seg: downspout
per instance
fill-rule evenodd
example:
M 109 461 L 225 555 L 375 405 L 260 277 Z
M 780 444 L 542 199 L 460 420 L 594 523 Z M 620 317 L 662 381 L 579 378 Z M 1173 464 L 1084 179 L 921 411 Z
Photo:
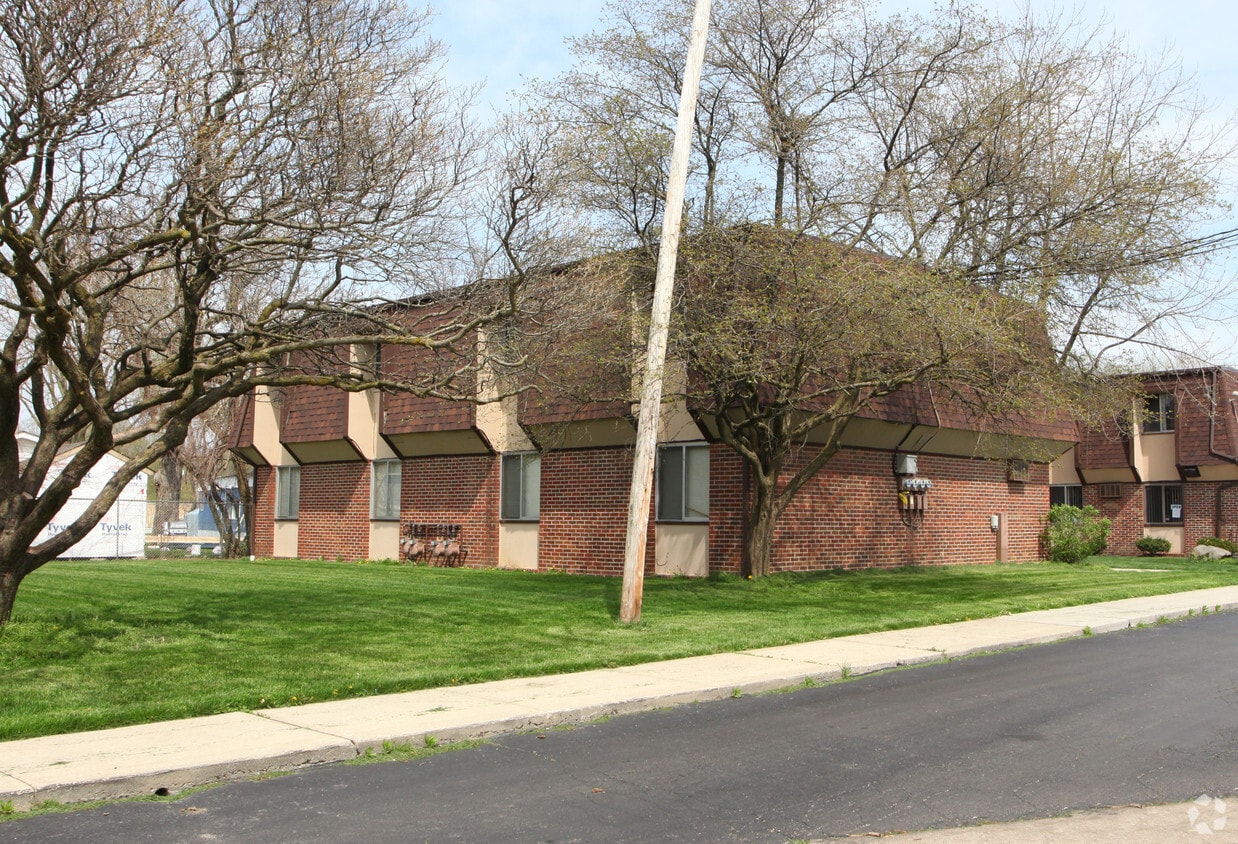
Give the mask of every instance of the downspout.
M 1238 466 L 1238 456 L 1223 453 L 1217 450 L 1215 441 L 1217 417 L 1217 407 L 1220 403 L 1220 369 L 1214 369 L 1212 373 L 1213 396 L 1214 406 L 1210 415 L 1209 450 L 1211 455 L 1220 458 Z M 1238 481 L 1230 481 L 1221 484 L 1218 488 L 1214 508 L 1214 536 L 1221 538 L 1224 524 L 1223 493 L 1238 487 Z M 1234 417 L 1238 424 L 1238 411 L 1235 401 L 1231 394 L 1229 401 L 1229 411 Z

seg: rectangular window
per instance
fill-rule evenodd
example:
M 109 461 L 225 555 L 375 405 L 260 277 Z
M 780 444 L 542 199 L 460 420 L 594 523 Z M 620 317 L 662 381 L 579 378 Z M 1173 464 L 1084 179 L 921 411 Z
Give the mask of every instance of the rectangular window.
M 1083 489 L 1081 485 L 1051 485 L 1049 489 L 1050 493 L 1050 506 L 1065 505 L 1081 508 L 1083 507 Z
M 299 514 L 300 481 L 301 467 L 295 466 L 278 466 L 276 470 L 276 519 L 291 520 L 297 519 Z
M 1142 429 L 1144 433 L 1172 432 L 1175 428 L 1175 404 L 1173 394 L 1166 393 L 1147 397 L 1145 407 L 1145 414 Z
M 504 520 L 537 521 L 540 514 L 540 455 L 534 451 L 503 454 L 501 466 L 501 489 L 500 518 Z
M 373 461 L 372 470 L 371 518 L 375 520 L 398 520 L 400 516 L 401 496 L 401 478 L 402 462 L 396 459 Z
M 706 443 L 668 445 L 659 448 L 657 466 L 657 520 L 671 522 L 706 522 L 709 517 L 709 447 Z
M 1146 519 L 1146 524 L 1178 524 L 1182 522 L 1182 486 L 1178 484 L 1167 484 L 1165 485 L 1149 485 L 1145 487 Z

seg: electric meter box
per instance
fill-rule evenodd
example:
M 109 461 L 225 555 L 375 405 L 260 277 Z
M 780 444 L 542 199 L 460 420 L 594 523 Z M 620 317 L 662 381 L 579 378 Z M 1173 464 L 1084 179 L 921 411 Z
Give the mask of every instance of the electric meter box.
M 915 475 L 917 472 L 917 455 L 911 454 L 896 454 L 894 458 L 894 473 L 898 475 Z

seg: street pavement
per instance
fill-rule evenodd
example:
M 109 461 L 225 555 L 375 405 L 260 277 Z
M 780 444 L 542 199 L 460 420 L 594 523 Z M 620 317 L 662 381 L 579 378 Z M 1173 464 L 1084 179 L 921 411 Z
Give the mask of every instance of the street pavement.
M 1175 618 L 1238 608 L 1238 585 L 886 632 L 634 666 L 221 715 L 92 732 L 0 743 L 0 801 L 21 812 L 43 801 L 71 802 L 129 797 L 252 777 L 263 773 L 349 759 L 391 743 L 418 746 L 579 723 L 603 717 L 821 682 L 903 666 L 929 663 L 968 655 L 1115 631 Z M 899 842 L 1064 841 L 1122 842 L 1196 840 L 1204 833 L 1221 842 L 1238 831 L 1225 829 L 1224 806 L 1184 804 L 1147 807 L 1122 807 L 1064 818 L 890 836 Z

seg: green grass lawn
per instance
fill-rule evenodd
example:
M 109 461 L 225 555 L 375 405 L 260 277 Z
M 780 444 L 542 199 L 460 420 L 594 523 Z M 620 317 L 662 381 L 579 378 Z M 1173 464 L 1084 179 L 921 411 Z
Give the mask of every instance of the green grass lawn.
M 12 621 L 0 634 L 0 740 L 290 704 L 628 664 L 1083 603 L 1238 583 L 1238 564 L 1173 558 L 1095 558 L 1081 565 L 1041 564 L 945 567 L 781 575 L 749 582 L 734 578 L 645 580 L 643 622 L 630 628 L 617 623 L 620 580 L 555 574 L 299 561 L 136 560 L 52 562 L 25 580 Z

